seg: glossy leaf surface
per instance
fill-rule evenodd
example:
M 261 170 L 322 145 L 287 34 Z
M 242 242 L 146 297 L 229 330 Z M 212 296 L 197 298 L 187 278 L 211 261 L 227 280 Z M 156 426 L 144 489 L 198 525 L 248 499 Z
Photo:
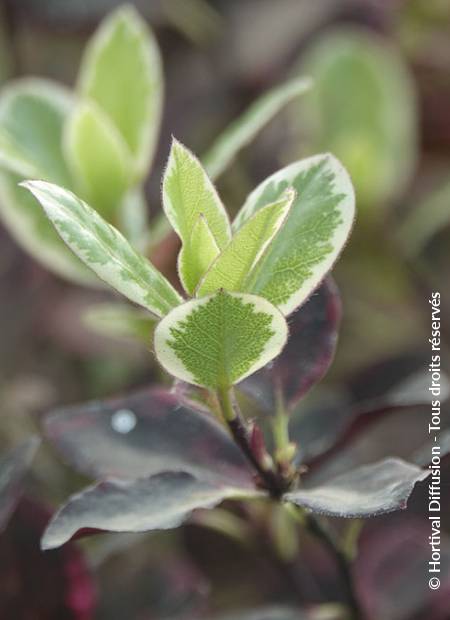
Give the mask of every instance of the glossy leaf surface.
M 419 468 L 399 459 L 388 458 L 382 461 L 361 467 L 340 475 L 320 485 L 306 489 L 300 489 L 286 494 L 285 499 L 314 512 L 331 516 L 356 518 L 373 516 L 405 508 L 408 499 L 416 483 L 426 478 L 430 472 Z
M 249 491 L 245 493 L 241 490 L 201 481 L 186 472 L 164 472 L 150 477 L 132 481 L 114 480 L 104 481 L 73 496 L 67 502 L 55 515 L 48 526 L 42 540 L 42 549 L 49 549 L 58 547 L 71 539 L 79 530 L 88 529 L 121 532 L 138 532 L 171 529 L 177 527 L 189 517 L 193 510 L 212 508 L 227 498 L 251 495 Z

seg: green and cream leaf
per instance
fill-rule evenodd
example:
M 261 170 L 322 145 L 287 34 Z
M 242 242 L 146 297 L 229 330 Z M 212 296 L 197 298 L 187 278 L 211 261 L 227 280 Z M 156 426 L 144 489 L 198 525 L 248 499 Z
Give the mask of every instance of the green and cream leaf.
M 38 200 L 59 234 L 74 253 L 104 281 L 132 301 L 146 308 L 160 318 L 183 301 L 181 297 L 156 268 L 144 257 L 135 251 L 121 233 L 108 223 L 93 209 L 72 193 L 58 186 L 42 181 L 28 181 L 22 185 L 30 190 Z
M 189 242 L 184 243 L 178 257 L 178 272 L 183 286 L 187 293 L 193 295 L 195 289 L 200 281 L 220 252 L 214 237 L 203 214 L 200 214 L 193 228 Z
M 174 309 L 159 323 L 155 331 L 154 345 L 157 358 L 164 368 L 172 375 L 187 382 L 214 389 L 219 388 L 227 388 L 243 379 L 265 365 L 280 353 L 286 341 L 288 330 L 286 322 L 280 312 L 265 299 L 251 295 L 231 293 L 222 290 L 213 295 L 190 301 Z
M 252 217 L 248 219 L 236 233 L 228 245 L 217 258 L 205 275 L 198 288 L 197 295 L 200 297 L 214 292 L 221 288 L 231 291 L 240 291 L 245 290 L 244 285 L 245 281 L 250 278 L 253 271 L 258 262 L 284 223 L 296 195 L 295 190 L 288 188 L 278 200 L 256 211 Z
M 163 96 L 163 82 L 162 65 L 157 43 L 153 34 L 145 22 L 131 5 L 118 8 L 106 18 L 88 45 L 81 64 L 79 80 L 79 89 L 82 95 L 94 101 L 107 113 L 122 135 L 135 160 L 137 177 L 142 178 L 147 172 L 155 150 L 160 127 Z
M 107 221 L 113 221 L 122 198 L 132 183 L 132 163 L 128 148 L 122 137 L 112 122 L 99 106 L 83 100 L 73 111 L 65 128 L 64 139 L 64 149 L 67 161 L 82 193 L 82 197 L 98 211 Z
M 355 202 L 352 183 L 345 169 L 331 154 L 325 154 L 298 161 L 276 172 L 260 184 L 249 196 L 233 224 L 234 230 L 238 231 L 253 214 L 269 203 L 279 199 L 285 189 L 291 186 L 296 190 L 297 194 L 284 225 L 268 248 L 245 286 L 245 291 L 264 297 L 279 308 L 284 315 L 290 314 L 304 302 L 330 270 L 344 246 L 351 230 L 354 218 Z
M 308 78 L 295 78 L 268 91 L 251 104 L 249 108 L 220 134 L 211 147 L 202 158 L 205 168 L 212 179 L 218 178 L 226 169 L 240 150 L 252 141 L 259 132 L 282 108 L 297 97 L 309 90 L 312 81 Z
M 198 159 L 184 146 L 174 138 L 172 145 L 163 181 L 163 204 L 166 215 L 183 244 L 190 242 L 193 229 L 197 222 L 200 215 L 204 217 L 219 249 L 224 249 L 231 237 L 231 229 L 228 216 L 214 186 L 208 177 Z

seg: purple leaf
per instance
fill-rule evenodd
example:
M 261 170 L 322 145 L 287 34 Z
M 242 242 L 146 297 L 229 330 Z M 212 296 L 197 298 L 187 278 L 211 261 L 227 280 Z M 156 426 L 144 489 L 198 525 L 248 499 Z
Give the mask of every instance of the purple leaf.
M 31 437 L 17 447 L 5 458 L 0 463 L 0 533 L 6 526 L 20 498 L 20 489 L 22 480 L 34 457 L 40 443 L 39 437 Z
M 43 554 L 39 547 L 39 541 L 49 517 L 48 510 L 33 501 L 22 499 L 19 504 L 5 531 L 0 537 L 0 618 L 11 620 L 27 619 L 46 620 L 93 620 L 96 595 L 94 585 L 82 555 L 74 545 L 68 545 L 64 549 Z
M 144 540 L 140 535 L 132 545 L 128 545 L 108 558 L 102 565 L 100 571 L 101 587 L 97 615 L 99 619 L 116 620 L 132 619 L 149 620 L 167 620 L 172 617 L 181 620 L 197 620 L 205 617 L 209 587 L 208 582 L 182 550 L 178 552 L 170 551 L 162 540 L 160 545 L 154 539 Z M 161 553 L 165 555 L 161 562 Z
M 423 480 L 431 473 L 399 459 L 389 458 L 379 462 L 364 466 L 336 477 L 320 485 L 311 488 L 299 489 L 284 496 L 286 500 L 317 513 L 331 516 L 356 518 L 373 516 L 404 508 L 416 482 Z
M 416 462 L 429 438 L 428 432 L 429 412 L 429 407 L 421 404 L 415 406 L 409 405 L 401 406 L 378 402 L 372 404 L 362 405 L 352 413 L 349 423 L 330 449 L 310 464 L 311 470 L 310 477 L 316 482 L 322 481 L 328 477 L 389 456 L 397 456 L 406 460 Z M 449 411 L 443 408 L 441 418 L 443 429 L 449 422 Z M 405 429 L 407 429 L 407 442 L 405 438 Z
M 66 504 L 54 515 L 42 539 L 42 549 L 51 549 L 61 546 L 81 530 L 93 530 L 123 532 L 138 532 L 171 529 L 177 527 L 187 519 L 193 510 L 200 508 L 212 508 L 227 498 L 236 497 L 259 496 L 260 493 L 247 491 L 200 480 L 186 472 L 164 472 L 150 477 L 137 480 L 108 480 L 88 488 L 70 498 Z
M 439 590 L 431 590 L 427 582 L 433 574 L 428 574 L 428 563 L 431 558 L 429 539 L 431 532 L 431 525 L 424 519 L 412 518 L 404 514 L 387 519 L 377 520 L 365 526 L 359 541 L 359 550 L 353 570 L 359 595 L 369 620 L 448 620 L 448 602 L 450 598 L 450 540 L 445 534 L 441 533 L 441 571 L 439 576 L 441 583 Z
M 114 400 L 96 401 L 73 407 L 62 408 L 47 415 L 45 419 L 45 435 L 58 449 L 67 461 L 79 471 L 95 478 L 115 477 L 135 479 L 148 476 L 164 471 L 185 471 L 203 479 L 218 480 L 253 488 L 253 473 L 244 457 L 221 425 L 214 419 L 193 405 L 181 404 L 177 396 L 161 388 L 148 388 Z
M 289 409 L 293 408 L 300 398 L 323 377 L 330 365 L 334 355 L 341 312 L 341 305 L 338 291 L 332 278 L 327 278 L 307 302 L 289 320 L 289 339 L 280 356 L 272 363 L 242 382 L 239 387 L 246 395 L 251 396 L 264 411 L 273 412 L 276 405 L 278 390 L 283 395 L 286 405 Z

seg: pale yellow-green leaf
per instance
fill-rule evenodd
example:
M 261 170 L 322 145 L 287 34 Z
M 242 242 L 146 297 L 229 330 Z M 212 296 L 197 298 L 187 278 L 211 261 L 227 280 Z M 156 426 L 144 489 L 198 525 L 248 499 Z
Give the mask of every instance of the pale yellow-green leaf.
M 245 290 L 245 281 L 251 278 L 252 273 L 259 260 L 283 224 L 296 195 L 295 190 L 290 188 L 282 194 L 279 200 L 262 208 L 254 213 L 236 233 L 228 245 L 217 258 L 200 283 L 197 292 L 197 296 L 207 295 L 221 288 L 231 291 Z
M 200 214 L 193 228 L 189 242 L 184 243 L 178 257 L 178 270 L 181 281 L 186 292 L 193 295 L 195 289 L 201 279 L 218 255 L 220 251 L 204 216 Z
M 280 353 L 286 341 L 288 331 L 286 321 L 278 310 L 266 300 L 260 297 L 238 293 L 231 293 L 221 290 L 213 295 L 189 301 L 170 312 L 158 325 L 155 331 L 154 344 L 157 357 L 162 366 L 172 375 L 187 382 L 214 389 L 225 389 L 240 381 L 266 364 Z
M 152 32 L 136 10 L 130 5 L 124 5 L 106 17 L 88 45 L 82 60 L 79 79 L 79 88 L 82 94 L 96 101 L 110 117 L 122 135 L 135 159 L 137 176 L 142 177 L 147 173 L 154 153 L 159 132 L 163 97 L 163 82 L 162 65 L 157 43 Z
M 231 237 L 231 230 L 228 216 L 215 188 L 197 158 L 184 146 L 174 138 L 172 144 L 168 162 L 163 181 L 163 204 L 165 212 L 171 224 L 183 243 L 189 243 L 193 228 L 197 221 L 200 214 L 203 215 L 218 247 L 222 249 L 226 246 Z
M 126 191 L 132 183 L 132 163 L 128 148 L 122 137 L 108 116 L 96 105 L 84 100 L 77 105 L 69 118 L 65 129 L 64 142 L 64 149 L 67 160 L 77 184 L 81 197 L 91 204 L 107 221 L 115 221 L 116 212 Z

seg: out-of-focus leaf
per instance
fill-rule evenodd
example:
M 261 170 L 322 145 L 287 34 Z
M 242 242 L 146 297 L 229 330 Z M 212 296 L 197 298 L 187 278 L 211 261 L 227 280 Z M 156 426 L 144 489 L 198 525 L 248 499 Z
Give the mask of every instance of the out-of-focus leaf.
M 132 182 L 132 166 L 130 156 L 125 142 L 113 123 L 99 107 L 83 100 L 74 110 L 69 118 L 65 129 L 64 142 L 64 151 L 82 197 L 88 202 L 108 221 L 115 222 L 117 218 L 117 209 L 126 191 Z
M 40 440 L 36 437 L 32 437 L 14 449 L 13 451 L 0 461 L 0 532 L 5 528 L 20 498 L 20 484 L 34 457 L 40 443 Z
M 118 9 L 106 17 L 86 49 L 80 68 L 79 87 L 82 94 L 97 102 L 110 117 L 121 133 L 135 159 L 137 176 L 142 177 L 147 173 L 156 145 L 159 132 L 163 94 L 163 81 L 161 61 L 156 40 L 147 25 L 131 5 L 127 5 Z
M 354 217 L 354 192 L 349 176 L 340 163 L 332 155 L 320 155 L 296 162 L 271 175 L 250 194 L 233 224 L 234 230 L 238 230 L 258 209 L 278 199 L 287 187 L 292 186 L 297 193 L 286 222 L 260 261 L 254 275 L 246 284 L 246 291 L 266 298 L 286 315 L 290 314 L 306 300 L 333 266 L 349 235 Z
M 259 496 L 258 492 L 220 485 L 200 480 L 185 472 L 164 472 L 150 477 L 132 481 L 116 480 L 105 481 L 72 496 L 51 520 L 42 539 L 42 549 L 50 549 L 58 547 L 69 541 L 78 531 L 85 529 L 122 532 L 138 532 L 171 529 L 180 526 L 196 508 L 210 509 L 226 499 Z
M 289 337 L 286 345 L 279 357 L 270 365 L 244 381 L 239 387 L 244 393 L 252 397 L 263 410 L 269 412 L 275 412 L 277 398 L 281 395 L 288 409 L 292 409 L 304 394 L 323 377 L 329 367 L 334 355 L 341 312 L 341 305 L 338 291 L 332 279 L 327 278 L 305 305 L 289 319 Z
M 82 473 L 95 478 L 111 477 L 134 478 L 151 475 L 169 470 L 181 470 L 209 480 L 249 487 L 253 486 L 252 472 L 245 458 L 224 429 L 217 421 L 191 404 L 182 404 L 177 396 L 163 389 L 151 388 L 130 394 L 122 398 L 88 403 L 56 410 L 46 416 L 44 431 L 46 436 L 61 453 L 66 461 Z
M 108 224 L 97 212 L 70 192 L 56 185 L 39 181 L 29 181 L 23 184 L 40 202 L 45 212 L 63 239 L 76 254 L 104 281 L 134 302 L 146 308 L 158 316 L 163 316 L 182 301 L 177 292 L 155 267 L 144 257 L 135 251 L 117 229 Z
M 157 358 L 167 371 L 174 376 L 186 382 L 211 388 L 227 388 L 259 369 L 279 354 L 287 339 L 287 324 L 279 311 L 263 298 L 249 295 L 220 291 L 213 295 L 188 302 L 170 312 L 156 327 L 154 341 Z
M 139 619 L 164 620 L 171 618 L 179 620 L 192 620 L 203 618 L 208 605 L 209 583 L 205 575 L 201 573 L 182 549 L 171 550 L 163 540 L 131 534 L 127 536 L 130 544 L 123 547 L 118 543 L 118 552 L 111 554 L 101 563 L 100 574 L 101 584 L 96 617 L 109 620 Z M 114 536 L 115 540 L 123 540 L 125 536 Z M 202 514 L 211 514 L 211 511 L 206 511 Z
M 429 404 L 408 405 L 402 406 L 385 403 L 362 404 L 353 410 L 347 424 L 337 437 L 331 448 L 309 464 L 311 469 L 310 475 L 316 482 L 324 480 L 328 477 L 388 456 L 397 456 L 409 461 L 414 461 L 418 459 L 429 437 L 426 417 L 426 413 L 430 408 Z M 449 428 L 450 424 L 450 410 L 444 406 L 441 410 L 441 419 L 442 429 Z M 405 441 L 405 428 L 408 428 L 408 441 Z M 301 438 L 293 437 L 294 441 Z
M 298 96 L 309 90 L 311 86 L 311 80 L 307 78 L 297 78 L 280 85 L 265 93 L 250 106 L 239 118 L 232 122 L 216 140 L 202 158 L 205 168 L 212 179 L 218 178 L 226 169 L 240 150 L 252 141 L 261 130 L 282 108 Z
M 32 196 L 23 188 L 18 186 L 23 178 L 6 171 L 0 171 L 0 213 L 2 221 L 17 242 L 39 262 L 45 267 L 60 276 L 84 285 L 98 286 L 99 281 L 64 244 L 45 215 L 36 203 Z
M 67 545 L 63 550 L 43 554 L 39 547 L 40 538 L 50 515 L 47 509 L 33 501 L 22 499 L 4 534 L 0 538 L 0 618 L 15 620 L 30 618 L 46 620 L 54 619 L 77 620 L 93 620 L 96 604 L 96 592 L 92 577 L 81 553 L 74 545 Z
M 74 101 L 69 91 L 50 81 L 35 78 L 21 80 L 12 83 L 3 89 L 0 98 L 0 126 L 2 138 L 0 142 L 2 149 L 1 162 L 8 170 L 25 176 L 29 172 L 28 167 L 32 167 L 40 177 L 70 188 L 72 184 L 71 177 L 66 165 L 62 151 L 62 134 L 65 121 L 72 108 Z M 17 160 L 20 155 L 28 164 L 22 172 Z M 9 151 L 8 147 L 11 147 L 11 165 L 8 165 Z
M 236 233 L 211 266 L 200 283 L 197 293 L 199 297 L 212 293 L 222 288 L 228 291 L 239 291 L 245 290 L 245 282 L 252 277 L 253 270 L 257 268 L 257 264 L 284 223 L 294 200 L 296 195 L 294 190 L 288 189 L 283 194 L 280 199 L 266 206 L 254 213 Z
M 194 226 L 193 226 L 190 239 L 188 243 L 183 244 L 178 257 L 178 270 L 184 289 L 191 295 L 193 295 L 196 287 L 206 272 L 220 252 L 219 248 L 204 215 L 200 213 Z
M 323 389 L 319 387 L 305 396 L 291 412 L 289 419 L 289 436 L 291 441 L 297 445 L 297 452 L 295 458 L 295 464 L 308 464 L 332 448 L 347 426 L 352 415 L 347 394 L 334 389 Z
M 72 108 L 73 101 L 68 91 L 48 81 L 37 79 L 19 80 L 6 87 L 0 96 L 0 179 L 0 215 L 3 223 L 21 246 L 49 270 L 67 279 L 83 284 L 95 285 L 96 280 L 82 264 L 64 245 L 45 216 L 23 189 L 16 186 L 25 177 L 42 178 L 70 187 L 72 183 L 69 172 L 65 164 L 61 147 L 64 122 Z
M 424 567 L 428 568 L 428 563 L 431 559 L 429 539 L 431 532 L 431 525 L 424 519 L 413 518 L 403 515 L 390 516 L 389 520 L 377 520 L 369 523 L 364 527 L 358 543 L 359 552 L 354 565 L 355 582 L 359 598 L 368 617 L 386 620 L 409 620 L 413 619 L 444 620 L 448 617 L 448 602 L 450 595 L 450 542 L 447 536 L 442 533 L 440 543 L 441 554 L 440 577 L 441 584 L 438 590 L 431 590 L 427 582 L 433 573 L 424 575 Z
M 353 518 L 373 516 L 405 508 L 408 499 L 416 483 L 425 479 L 431 473 L 400 459 L 389 458 L 379 462 L 364 466 L 340 475 L 317 486 L 298 490 L 288 493 L 284 496 L 286 500 L 317 513 L 331 516 Z
M 188 278 L 190 257 L 193 250 L 190 246 L 192 239 L 192 232 L 198 221 L 199 216 L 203 216 L 218 248 L 223 249 L 227 244 L 231 237 L 230 225 L 227 214 L 217 192 L 197 158 L 183 145 L 174 139 L 172 144 L 168 162 L 163 181 L 163 204 L 166 215 L 182 242 L 184 255 L 182 265 L 186 273 L 181 272 L 182 279 L 188 281 L 192 278 Z
M 130 305 L 110 302 L 105 302 L 92 305 L 83 316 L 83 321 L 87 327 L 102 335 L 118 338 L 124 337 L 141 341 L 148 346 L 155 328 L 156 320 L 144 310 L 138 309 Z
M 384 40 L 365 30 L 346 29 L 327 33 L 305 54 L 302 67 L 313 79 L 314 87 L 304 100 L 301 109 L 301 123 L 309 134 L 313 151 L 331 150 L 348 168 L 355 186 L 358 202 L 363 207 L 383 204 L 399 194 L 410 179 L 416 161 L 416 139 L 417 127 L 415 95 L 411 77 L 399 54 Z
M 419 254 L 436 233 L 450 225 L 450 211 L 449 207 L 450 199 L 450 179 L 446 182 L 426 196 L 417 204 L 413 206 L 401 224 L 398 233 L 398 239 L 408 256 L 413 256 Z

